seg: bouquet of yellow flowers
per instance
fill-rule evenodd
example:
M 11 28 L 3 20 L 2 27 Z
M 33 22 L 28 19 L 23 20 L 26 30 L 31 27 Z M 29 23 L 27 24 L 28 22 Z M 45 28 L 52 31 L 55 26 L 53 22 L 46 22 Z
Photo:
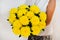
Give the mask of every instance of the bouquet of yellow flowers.
M 44 28 L 45 30 L 46 26 L 46 20 L 47 16 L 45 12 L 41 11 L 38 6 L 34 5 L 30 5 L 32 6 L 28 5 L 22 4 L 24 5 L 21 5 L 17 8 L 12 8 L 10 11 L 10 13 L 8 19 L 9 23 L 11 23 L 12 27 L 12 32 L 16 35 L 20 37 L 20 36 L 27 37 L 31 35 L 32 34 L 33 35 L 37 35 L 41 33 Z

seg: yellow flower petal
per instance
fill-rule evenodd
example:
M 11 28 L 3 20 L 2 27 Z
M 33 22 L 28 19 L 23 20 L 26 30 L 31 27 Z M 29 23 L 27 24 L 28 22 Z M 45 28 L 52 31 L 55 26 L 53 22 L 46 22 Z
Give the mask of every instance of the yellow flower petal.
M 21 30 L 21 35 L 24 37 L 28 37 L 30 34 L 30 28 L 28 27 L 22 27 Z
M 29 7 L 25 4 L 22 5 L 21 6 L 20 4 L 19 9 L 24 9 Z
M 20 19 L 20 21 L 23 25 L 27 25 L 29 22 L 28 18 L 26 16 L 22 16 Z
M 12 8 L 10 11 L 10 13 L 16 13 L 17 12 L 17 8 Z

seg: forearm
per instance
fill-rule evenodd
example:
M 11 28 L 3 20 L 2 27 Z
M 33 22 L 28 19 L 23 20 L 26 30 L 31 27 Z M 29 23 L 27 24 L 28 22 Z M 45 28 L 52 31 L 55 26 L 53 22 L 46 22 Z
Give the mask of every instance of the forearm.
M 46 20 L 47 25 L 49 25 L 51 21 L 55 8 L 56 4 L 56 0 L 49 0 L 49 3 L 48 4 L 46 14 L 47 12 L 47 22 Z

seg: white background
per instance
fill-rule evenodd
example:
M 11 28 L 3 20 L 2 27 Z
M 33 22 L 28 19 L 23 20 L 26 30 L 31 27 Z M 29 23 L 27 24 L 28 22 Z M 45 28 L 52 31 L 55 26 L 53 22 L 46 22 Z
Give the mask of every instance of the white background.
M 57 4 L 56 2 L 56 8 L 54 17 L 55 17 L 56 22 L 54 26 L 54 35 L 53 33 L 54 37 L 54 40 L 60 40 L 60 0 L 56 0 Z

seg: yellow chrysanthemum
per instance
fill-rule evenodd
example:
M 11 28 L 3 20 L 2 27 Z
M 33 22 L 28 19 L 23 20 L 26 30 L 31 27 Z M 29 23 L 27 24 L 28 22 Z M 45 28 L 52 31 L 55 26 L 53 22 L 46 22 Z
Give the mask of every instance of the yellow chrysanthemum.
M 46 27 L 46 23 L 45 22 L 41 22 L 40 21 L 39 26 L 41 29 L 45 29 Z
M 13 23 L 13 27 L 20 28 L 22 27 L 21 22 L 20 24 L 19 20 L 17 20 Z
M 8 18 L 10 23 L 12 24 L 16 19 L 16 16 L 14 14 L 10 14 L 9 18 Z
M 26 14 L 27 12 L 27 10 L 25 9 L 21 9 L 17 12 L 18 16 L 18 17 L 22 17 L 21 16 Z
M 28 18 L 26 17 L 28 16 L 23 16 L 20 18 L 20 22 L 24 25 L 27 25 L 29 22 Z
M 17 8 L 12 8 L 10 11 L 10 13 L 16 13 L 17 12 Z
M 40 13 L 40 8 L 39 10 L 38 6 L 34 5 L 33 4 L 30 8 L 31 11 L 37 14 L 39 11 Z
M 12 30 L 14 34 L 19 36 L 21 34 L 21 30 L 15 27 L 12 29 Z
M 46 22 L 45 22 L 47 17 L 46 13 L 42 11 L 40 11 L 40 9 L 38 8 L 38 6 L 35 5 L 29 6 L 24 4 L 19 6 L 18 8 L 13 8 L 10 10 L 10 15 L 9 15 L 9 18 L 8 18 L 9 20 L 8 20 L 12 24 L 13 27 L 12 30 L 14 34 L 18 36 L 20 35 L 24 37 L 27 37 L 30 36 L 30 33 L 32 33 L 33 35 L 37 35 L 42 32 L 41 31 L 46 28 Z M 31 26 L 29 27 L 29 26 Z M 30 28 L 31 27 L 31 28 Z M 31 31 L 32 30 L 32 31 Z
M 19 8 L 20 9 L 30 8 L 25 4 L 22 5 L 20 5 Z
M 18 17 L 21 17 L 23 14 L 22 10 L 19 10 L 17 13 Z
M 28 14 L 26 16 L 31 19 L 34 15 L 34 13 L 30 11 L 26 13 Z
M 38 35 L 41 31 L 42 30 L 38 27 L 40 26 L 32 26 L 32 28 L 31 28 L 33 32 L 31 33 L 34 35 Z
M 39 18 L 37 16 L 33 16 L 31 20 L 32 25 L 38 25 L 39 23 Z
M 27 25 L 27 27 L 22 27 L 21 30 L 21 35 L 24 37 L 28 37 L 30 34 L 30 29 Z
M 25 9 L 21 9 L 22 13 L 25 14 L 27 13 L 27 10 Z
M 40 14 L 40 18 L 42 21 L 46 21 L 47 16 L 45 12 L 40 12 L 39 16 Z

